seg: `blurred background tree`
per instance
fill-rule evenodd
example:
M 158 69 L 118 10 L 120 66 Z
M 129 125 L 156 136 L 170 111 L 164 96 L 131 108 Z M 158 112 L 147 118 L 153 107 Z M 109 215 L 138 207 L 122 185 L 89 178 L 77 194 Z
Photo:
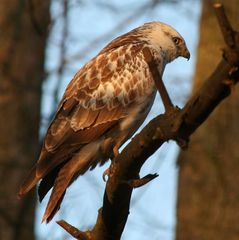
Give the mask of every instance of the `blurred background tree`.
M 175 104 L 182 106 L 190 92 L 190 82 L 194 69 L 195 52 L 197 41 L 197 28 L 200 10 L 200 0 L 141 0 L 114 1 L 100 0 L 87 1 L 83 0 L 1 0 L 0 5 L 0 173 L 0 219 L 0 239 L 34 239 L 34 219 L 35 197 L 33 192 L 20 201 L 16 199 L 15 194 L 19 185 L 32 165 L 37 160 L 39 141 L 44 134 L 66 85 L 79 68 L 113 38 L 148 21 L 159 20 L 174 26 L 185 38 L 192 55 L 189 64 L 180 59 L 166 67 L 164 79 Z M 238 192 L 236 188 L 238 157 L 236 134 L 238 137 L 237 119 L 238 98 L 235 90 L 233 99 L 229 98 L 199 130 L 192 139 L 188 151 L 180 154 L 180 167 L 177 238 L 185 240 L 190 239 L 213 239 L 212 235 L 217 236 L 216 240 L 230 231 L 234 237 L 238 229 L 236 225 L 238 202 Z M 177 172 L 175 161 L 178 149 L 172 143 L 163 146 L 144 167 L 142 175 L 152 172 L 159 172 L 160 177 L 148 185 L 134 191 L 134 195 L 131 205 L 131 213 L 122 239 L 155 239 L 172 240 L 175 236 L 175 215 Z M 68 191 L 58 216 L 48 226 L 40 224 L 45 201 L 37 208 L 36 233 L 38 239 L 50 240 L 59 239 L 68 239 L 68 235 L 56 225 L 55 220 L 68 217 L 69 222 L 83 230 L 90 228 L 95 222 L 97 210 L 101 205 L 104 187 L 101 176 L 106 166 L 88 173 L 74 183 Z M 220 59 L 221 54 L 219 49 L 223 47 L 222 38 L 211 6 L 214 1 L 203 0 L 203 6 L 197 67 L 194 84 L 194 91 L 209 74 Z M 238 15 L 237 0 L 225 1 L 227 12 L 235 27 L 238 25 Z M 163 111 L 159 97 L 149 116 L 148 120 Z M 216 231 L 221 232 L 220 236 L 216 235 Z
M 19 240 L 34 239 L 34 231 L 35 197 L 33 191 L 21 201 L 17 201 L 16 193 L 20 183 L 26 175 L 34 160 L 38 155 L 39 128 L 40 122 L 40 105 L 42 93 L 42 84 L 44 77 L 44 57 L 50 19 L 49 11 L 50 1 L 32 0 L 28 1 L 24 0 L 1 0 L 0 3 L 0 134 L 0 229 L 0 239 L 11 240 Z
M 189 240 L 193 239 L 208 240 L 222 240 L 226 239 L 235 240 L 239 238 L 239 190 L 238 186 L 239 178 L 239 128 L 238 124 L 239 114 L 239 102 L 238 85 L 233 90 L 231 96 L 222 103 L 196 132 L 191 139 L 188 150 L 180 153 L 179 160 L 179 174 L 177 216 L 177 240 Z M 198 49 L 196 69 L 194 77 L 193 91 L 196 91 L 202 83 L 210 74 L 220 60 L 221 50 L 224 45 L 223 39 L 212 6 L 215 1 L 203 0 L 200 33 L 200 39 Z M 237 0 L 225 0 L 220 2 L 224 4 L 226 12 L 233 27 L 238 29 L 239 23 L 239 9 Z

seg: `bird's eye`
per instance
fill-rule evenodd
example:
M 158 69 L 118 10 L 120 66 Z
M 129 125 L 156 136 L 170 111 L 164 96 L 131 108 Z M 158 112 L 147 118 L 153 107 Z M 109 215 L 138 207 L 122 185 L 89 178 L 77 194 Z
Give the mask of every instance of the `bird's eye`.
M 180 44 L 182 40 L 181 39 L 177 37 L 173 37 L 173 42 L 177 45 L 179 45 Z

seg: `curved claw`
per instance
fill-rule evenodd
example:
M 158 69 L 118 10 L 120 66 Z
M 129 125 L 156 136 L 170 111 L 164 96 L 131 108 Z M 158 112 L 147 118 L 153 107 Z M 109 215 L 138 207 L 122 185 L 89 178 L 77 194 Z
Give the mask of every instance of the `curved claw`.
M 104 182 L 108 181 L 106 180 L 106 176 L 110 177 L 110 176 L 112 173 L 112 165 L 110 165 L 110 167 L 105 170 L 102 176 Z M 116 144 L 113 149 L 113 155 L 112 160 L 119 155 L 119 148 Z
M 106 176 L 108 176 L 109 178 L 110 172 L 110 168 L 111 167 L 107 168 L 104 172 L 102 176 L 104 182 L 106 182 L 107 181 Z

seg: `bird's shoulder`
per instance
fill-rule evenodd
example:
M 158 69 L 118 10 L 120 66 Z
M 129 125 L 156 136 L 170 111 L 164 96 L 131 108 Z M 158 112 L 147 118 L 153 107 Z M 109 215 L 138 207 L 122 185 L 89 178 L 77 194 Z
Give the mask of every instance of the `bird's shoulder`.
M 74 109 L 72 107 L 77 105 L 87 109 L 89 108 L 93 110 L 99 109 L 107 106 L 110 110 L 119 104 L 126 105 L 136 98 L 133 93 L 136 89 L 142 95 L 145 88 L 146 80 L 150 79 L 150 71 L 149 73 L 147 62 L 150 57 L 150 50 L 143 44 L 130 44 L 115 48 L 100 53 L 80 69 L 69 84 L 61 101 L 58 107 L 58 111 L 67 114 Z M 145 54 L 146 51 L 149 54 Z

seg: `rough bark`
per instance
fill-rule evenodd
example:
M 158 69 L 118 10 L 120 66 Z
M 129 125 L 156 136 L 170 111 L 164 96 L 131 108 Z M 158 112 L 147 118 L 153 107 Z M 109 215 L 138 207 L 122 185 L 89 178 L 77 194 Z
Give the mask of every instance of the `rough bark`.
M 233 90 L 231 96 L 224 101 L 211 115 L 208 120 L 204 123 L 192 137 L 190 143 L 188 150 L 181 152 L 179 159 L 179 176 L 177 214 L 177 222 L 176 239 L 179 240 L 214 240 L 227 239 L 234 240 L 238 239 L 239 233 L 239 190 L 238 186 L 239 178 L 239 129 L 238 125 L 239 113 L 239 102 L 238 85 Z M 200 34 L 200 40 L 198 48 L 198 57 L 194 81 L 194 92 L 196 92 L 206 77 L 210 74 L 211 70 L 218 62 L 220 58 L 220 50 L 224 45 L 212 5 L 213 1 L 204 0 L 202 12 Z M 228 16 L 233 26 L 238 28 L 239 20 L 238 0 L 224 0 L 223 2 Z
M 9 240 L 34 239 L 34 221 L 35 197 L 32 192 L 21 201 L 17 200 L 16 195 L 17 190 L 21 182 L 29 169 L 37 157 L 38 151 L 38 136 L 40 116 L 40 110 L 41 88 L 44 76 L 44 57 L 48 28 L 50 20 L 49 11 L 50 0 L 1 0 L 0 5 L 0 109 L 0 195 L 0 239 Z
M 136 135 L 120 154 L 113 159 L 110 169 L 109 179 L 106 186 L 103 203 L 103 207 L 99 211 L 97 221 L 93 229 L 85 232 L 80 231 L 64 221 L 57 222 L 76 239 L 87 240 L 102 240 L 115 240 L 120 239 L 123 230 L 129 213 L 130 201 L 133 188 L 139 187 L 158 176 L 155 174 L 150 174 L 139 180 L 139 171 L 146 160 L 166 141 L 170 139 L 176 140 L 182 148 L 186 146 L 188 139 L 191 135 L 208 117 L 221 101 L 231 94 L 231 89 L 239 80 L 239 32 L 234 32 L 227 21 L 221 6 L 218 5 L 217 12 L 220 20 L 222 30 L 227 29 L 227 31 L 222 31 L 227 45 L 224 55 L 219 64 L 211 69 L 212 73 L 199 89 L 188 101 L 182 110 L 171 106 L 171 102 L 160 78 L 155 70 L 155 66 L 150 61 L 148 63 L 155 80 L 159 84 L 156 84 L 161 95 L 164 101 L 166 112 L 152 120 L 140 133 Z

